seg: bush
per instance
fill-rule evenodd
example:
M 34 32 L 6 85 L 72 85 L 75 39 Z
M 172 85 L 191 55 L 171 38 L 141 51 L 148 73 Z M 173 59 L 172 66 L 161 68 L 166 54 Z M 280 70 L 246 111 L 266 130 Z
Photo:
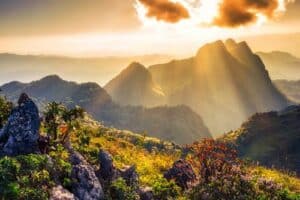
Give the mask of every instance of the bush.
M 181 190 L 176 184 L 174 181 L 169 181 L 164 178 L 161 178 L 157 180 L 156 181 L 153 185 L 153 189 L 154 195 L 156 199 L 165 200 L 173 199 L 177 199 L 177 198 L 180 194 Z
M 52 185 L 52 181 L 49 174 L 47 170 L 47 157 L 40 155 L 28 155 L 24 156 L 18 156 L 14 158 L 6 157 L 0 159 L 0 199 L 8 199 L 41 200 L 48 199 L 48 190 Z
M 135 190 L 131 187 L 127 185 L 125 180 L 121 178 L 120 178 L 115 181 L 113 181 L 110 187 L 110 195 L 112 199 L 125 200 L 138 200 L 139 198 L 139 197 Z
M 255 199 L 264 200 L 271 199 L 286 200 L 290 199 L 290 200 L 299 198 L 299 196 L 291 194 L 289 191 L 285 190 L 276 182 L 266 180 L 261 178 L 257 180 L 250 172 L 245 164 L 237 158 L 236 151 L 225 144 L 221 142 L 212 140 L 205 140 L 193 144 L 191 148 L 193 152 L 192 161 L 193 165 L 197 170 L 199 172 L 200 178 L 199 184 L 194 188 L 190 194 L 190 199 L 219 199 L 245 200 L 249 199 L 250 200 Z
M 76 107 L 72 109 L 68 109 L 64 106 L 61 104 L 54 102 L 47 104 L 44 114 L 44 119 L 45 117 L 44 123 L 45 121 L 44 126 L 52 142 L 54 142 L 65 143 L 69 138 L 71 132 L 78 126 L 78 121 L 76 120 L 83 118 L 84 116 L 84 111 L 81 107 Z
M 57 145 L 55 150 L 51 151 L 49 154 L 51 157 L 53 162 L 51 167 L 50 165 L 49 167 L 51 170 L 51 174 L 59 179 L 60 182 L 63 183 L 63 186 L 68 188 L 69 186 L 70 188 L 70 181 L 72 166 L 69 162 L 69 153 L 64 149 L 62 145 L 58 144 L 60 145 Z

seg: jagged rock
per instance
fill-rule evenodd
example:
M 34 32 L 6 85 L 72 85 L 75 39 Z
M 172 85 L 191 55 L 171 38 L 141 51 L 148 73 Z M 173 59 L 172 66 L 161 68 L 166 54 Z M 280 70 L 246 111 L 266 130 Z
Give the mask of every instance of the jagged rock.
M 134 166 L 128 166 L 122 169 L 117 169 L 113 164 L 113 160 L 110 154 L 104 150 L 100 150 L 99 156 L 100 168 L 99 173 L 98 171 L 99 178 L 108 183 L 109 183 L 121 177 L 125 180 L 127 185 L 132 186 L 138 186 L 139 178 L 139 177 L 136 171 L 136 167 Z
M 75 196 L 67 190 L 63 188 L 63 187 L 59 185 L 59 186 L 54 187 L 50 192 L 50 198 L 48 199 L 53 200 L 76 200 Z
M 87 165 L 88 163 L 85 159 L 81 154 L 77 152 L 72 150 L 70 153 L 70 161 L 72 165 L 76 165 L 85 164 Z
M 121 170 L 120 169 L 121 175 L 121 177 L 125 180 L 127 185 L 135 187 L 138 187 L 139 181 L 139 177 L 136 171 L 136 167 L 134 166 L 129 166 L 125 168 Z
M 100 200 L 104 199 L 104 193 L 101 185 L 94 171 L 94 170 L 80 154 L 74 151 L 71 155 L 71 163 L 73 164 L 71 176 L 72 180 L 72 191 L 76 197 L 80 200 Z
M 145 188 L 140 188 L 138 192 L 139 196 L 140 196 L 140 200 L 154 200 L 154 196 L 153 193 L 152 188 L 147 187 Z
M 18 107 L 14 108 L 9 118 L 7 123 L 0 132 L 0 142 L 3 146 L 3 149 L 0 145 L 0 154 L 11 156 L 21 155 L 40 152 L 39 151 L 38 143 L 39 135 L 40 121 L 38 109 L 34 102 L 24 93 L 22 93 L 18 101 Z
M 111 155 L 107 152 L 103 150 L 101 150 L 99 154 L 100 169 L 98 173 L 101 179 L 107 182 L 110 182 L 117 179 L 120 175 L 118 170 L 117 170 L 113 164 L 113 161 Z
M 186 190 L 190 189 L 197 180 L 197 177 L 192 167 L 189 163 L 184 160 L 180 159 L 173 164 L 172 168 L 167 171 L 164 175 L 164 177 L 168 180 L 175 180 L 176 184 L 182 188 L 182 189 Z

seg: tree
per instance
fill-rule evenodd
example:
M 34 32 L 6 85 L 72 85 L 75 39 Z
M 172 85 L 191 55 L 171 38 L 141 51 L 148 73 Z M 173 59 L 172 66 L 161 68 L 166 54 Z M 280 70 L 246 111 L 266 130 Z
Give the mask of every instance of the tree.
M 248 173 L 243 162 L 238 159 L 236 150 L 230 147 L 226 144 L 212 139 L 206 139 L 199 142 L 195 142 L 191 147 L 193 154 L 191 161 L 196 169 L 199 173 L 200 178 L 199 183 L 194 189 L 191 196 L 191 199 L 230 199 L 234 200 L 249 199 L 254 199 L 255 190 L 251 181 L 251 178 Z
M 57 142 L 65 143 L 69 137 L 70 133 L 74 130 L 77 124 L 77 120 L 83 118 L 84 116 L 84 111 L 82 108 L 78 107 L 72 108 L 73 109 L 68 109 L 60 103 L 53 102 L 48 104 L 45 110 L 44 114 L 44 118 L 45 122 L 44 125 L 46 129 L 48 135 L 52 141 Z M 61 133 L 61 135 L 58 134 Z

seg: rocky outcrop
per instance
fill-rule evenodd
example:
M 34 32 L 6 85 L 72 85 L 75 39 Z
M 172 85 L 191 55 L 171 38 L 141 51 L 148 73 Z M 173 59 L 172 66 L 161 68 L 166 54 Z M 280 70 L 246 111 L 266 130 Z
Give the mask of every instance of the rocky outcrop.
M 121 174 L 120 172 L 122 178 L 126 181 L 126 184 L 131 186 L 137 188 L 139 183 L 139 177 L 136 171 L 136 167 L 134 166 L 130 166 L 126 167 L 124 169 L 120 170 Z
M 38 109 L 34 102 L 24 93 L 22 93 L 18 101 L 18 106 L 13 109 L 12 113 L 9 118 L 7 123 L 4 127 L 0 132 L 0 155 L 5 155 L 12 156 L 28 154 L 33 153 L 38 153 L 39 151 L 38 143 L 39 135 L 40 121 Z
M 71 174 L 72 182 L 72 191 L 75 196 L 80 200 L 100 200 L 104 199 L 104 193 L 101 185 L 91 165 L 89 165 L 87 161 L 80 154 L 76 152 L 72 152 L 71 156 L 70 157 L 71 164 L 73 165 Z
M 122 169 L 117 169 L 113 164 L 113 160 L 111 156 L 107 151 L 101 150 L 99 154 L 100 169 L 97 174 L 98 174 L 99 179 L 103 181 L 107 184 L 108 184 L 115 180 L 119 178 L 123 178 L 126 182 L 127 185 L 137 188 L 139 183 L 139 177 L 136 171 L 136 167 L 134 166 L 128 166 Z
M 63 187 L 59 185 L 59 186 L 54 187 L 50 192 L 50 198 L 48 199 L 53 200 L 76 200 L 75 196 L 67 190 L 63 188 Z
M 105 182 L 107 182 L 109 183 L 117 179 L 120 175 L 119 171 L 116 168 L 113 164 L 113 160 L 110 154 L 107 152 L 103 150 L 100 150 L 99 157 L 100 166 L 100 170 L 98 172 L 98 177 Z
M 173 164 L 172 168 L 169 169 L 164 175 L 164 177 L 168 180 L 174 180 L 178 186 L 180 186 L 182 189 L 187 190 L 191 188 L 197 180 L 197 177 L 192 167 L 189 163 L 184 160 L 180 159 Z
M 140 200 L 154 200 L 154 196 L 153 193 L 152 188 L 147 187 L 145 188 L 140 188 L 138 192 L 139 196 L 140 196 Z

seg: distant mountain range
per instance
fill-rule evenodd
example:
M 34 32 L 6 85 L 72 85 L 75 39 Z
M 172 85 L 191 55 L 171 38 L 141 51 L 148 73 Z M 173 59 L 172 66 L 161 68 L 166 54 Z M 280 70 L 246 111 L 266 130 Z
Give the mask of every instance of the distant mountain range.
M 299 147 L 300 139 L 300 106 L 291 106 L 279 112 L 272 112 L 256 114 L 253 116 L 238 129 L 225 135 L 222 139 L 237 146 L 238 151 L 241 157 L 245 158 L 249 158 L 252 160 L 257 161 L 262 165 L 296 172 L 300 176 L 300 145 Z
M 273 34 L 275 33 L 267 34 L 262 34 L 250 36 L 239 38 L 239 40 L 243 40 L 248 42 L 247 43 L 252 47 L 252 49 L 256 51 L 267 52 L 278 50 L 291 53 L 297 57 L 300 57 L 300 32 L 291 32 L 293 33 L 289 33 Z
M 2 88 L 8 96 L 18 96 L 20 91 L 24 90 L 37 100 L 41 105 L 52 100 L 61 101 L 80 105 L 85 108 L 96 118 L 119 128 L 126 128 L 136 132 L 146 130 L 151 134 L 163 135 L 163 138 L 172 138 L 176 141 L 185 143 L 195 136 L 201 137 L 209 135 L 205 124 L 213 135 L 217 137 L 228 131 L 237 129 L 243 121 L 256 112 L 264 112 L 283 109 L 291 103 L 273 84 L 263 62 L 249 47 L 246 42 L 237 43 L 230 39 L 225 42 L 219 41 L 207 44 L 200 48 L 195 56 L 181 60 L 173 60 L 167 63 L 153 65 L 147 68 L 137 62 L 131 64 L 105 85 L 104 89 L 93 83 L 79 84 L 63 81 L 59 77 L 51 76 L 28 85 L 15 82 L 6 85 Z M 199 121 L 199 130 L 192 128 L 191 135 L 184 141 L 177 140 L 178 135 L 182 133 L 180 129 L 169 132 L 159 128 L 153 129 L 138 121 L 147 115 L 149 122 L 154 120 L 154 115 L 150 107 L 159 106 L 162 112 L 173 113 L 174 107 L 181 107 L 185 104 L 185 112 L 189 111 L 190 115 L 186 117 L 180 115 L 182 121 L 190 121 L 190 117 Z M 68 69 L 68 76 L 78 73 L 71 63 L 75 62 L 77 67 L 81 66 L 80 76 L 88 72 L 100 78 L 106 73 L 93 71 L 90 65 L 81 60 L 69 60 L 63 69 Z M 24 67 L 21 61 L 19 66 L 26 69 L 31 66 L 32 58 Z M 34 62 L 33 66 L 42 65 L 45 60 L 38 58 L 38 62 Z M 156 116 L 157 123 L 169 121 L 162 117 Z M 0 55 L 0 65 L 4 62 Z M 17 62 L 18 58 L 8 59 Z M 64 62 L 59 61 L 59 66 Z M 166 135 L 175 134 L 171 137 Z M 151 119 L 149 113 L 153 114 Z M 52 61 L 52 65 L 57 61 Z M 87 59 L 87 63 L 92 61 Z
M 300 58 L 298 58 L 287 52 L 273 51 L 274 52 L 267 53 L 263 52 L 259 52 L 257 53 L 261 58 L 265 64 L 270 74 L 271 79 L 275 80 L 279 79 L 294 80 L 299 80 L 300 78 Z
M 172 58 L 172 56 L 164 55 L 147 55 L 141 56 L 119 57 L 107 57 L 85 58 L 62 57 L 56 56 L 23 55 L 7 54 L 0 54 L 0 67 L 1 71 L 0 78 L 0 84 L 4 84 L 13 80 L 17 80 L 25 82 L 29 82 L 51 74 L 56 74 L 68 80 L 79 82 L 88 82 L 92 80 L 100 85 L 104 85 L 123 69 L 127 65 L 134 61 L 140 62 L 146 65 L 157 64 L 155 63 L 166 62 Z
M 49 102 L 55 101 L 64 103 L 69 106 L 73 106 L 78 105 L 82 107 L 96 119 L 102 121 L 105 125 L 114 127 L 120 129 L 130 130 L 166 140 L 173 141 L 177 143 L 184 144 L 190 143 L 201 138 L 211 138 L 210 132 L 202 121 L 201 117 L 186 106 L 172 106 L 174 107 L 162 106 L 149 109 L 139 106 L 122 106 L 112 101 L 112 99 L 105 90 L 95 83 L 89 83 L 79 84 L 62 80 L 59 76 L 48 76 L 40 80 L 29 83 L 11 82 L 2 86 L 2 92 L 10 100 L 16 102 L 20 94 L 24 92 L 31 96 L 41 109 Z
M 291 100 L 297 103 L 300 103 L 300 80 L 297 81 L 280 80 L 277 80 L 273 81 L 277 88 L 283 93 Z M 300 79 L 300 77 L 298 78 Z
M 190 107 L 199 114 L 212 132 L 216 136 L 239 127 L 241 123 L 254 113 L 281 109 L 287 106 L 289 102 L 273 85 L 263 63 L 259 57 L 253 53 L 246 42 L 237 43 L 233 40 L 228 40 L 224 43 L 220 41 L 204 45 L 197 53 L 196 56 L 182 60 L 174 60 L 168 63 L 155 65 L 149 67 L 149 72 L 138 64 L 136 64 L 141 70 L 133 70 L 131 65 L 115 78 L 105 87 L 115 101 L 120 102 L 124 101 L 127 104 L 149 106 L 149 102 L 154 105 L 163 105 L 166 103 L 173 106 L 180 105 L 186 105 Z M 157 98 L 153 91 L 159 91 L 163 98 Z M 146 78 L 136 78 L 138 77 L 148 77 Z

